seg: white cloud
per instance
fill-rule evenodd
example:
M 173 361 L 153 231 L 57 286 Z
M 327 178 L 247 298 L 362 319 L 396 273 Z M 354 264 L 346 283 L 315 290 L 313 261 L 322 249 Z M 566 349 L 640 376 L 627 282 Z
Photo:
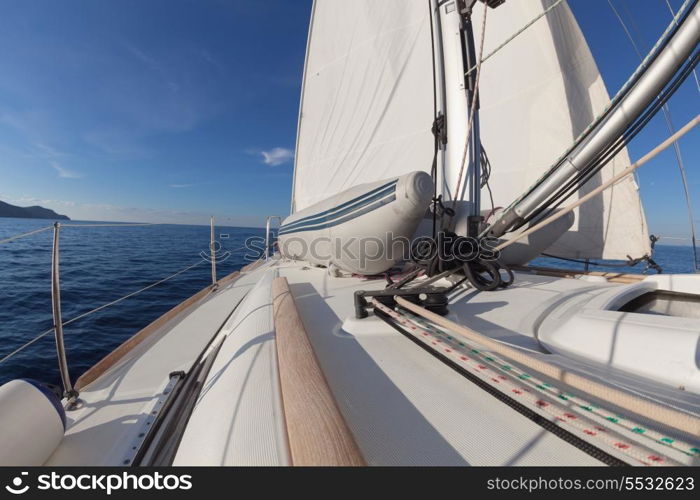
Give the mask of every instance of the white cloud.
M 180 189 L 185 188 L 189 188 L 195 186 L 195 184 L 170 184 L 169 187 L 172 188 Z
M 64 168 L 55 162 L 51 162 L 51 167 L 57 171 L 59 177 L 64 178 L 70 178 L 75 179 L 83 177 L 80 173 Z
M 268 151 L 262 151 L 259 153 L 263 156 L 263 161 L 266 165 L 273 166 L 278 166 L 286 163 L 294 159 L 294 153 L 292 150 L 280 147 L 276 147 Z
M 63 157 L 69 155 L 67 153 L 60 151 L 48 145 L 41 143 L 35 143 L 34 146 L 40 151 L 39 155 L 40 157 L 53 158 Z
M 156 59 L 147 54 L 142 50 L 136 46 L 126 42 L 122 42 L 123 46 L 136 58 L 144 64 L 152 69 L 156 70 L 160 70 L 161 66 Z
M 199 54 L 205 61 L 218 70 L 223 72 L 225 69 L 224 65 L 208 51 L 204 49 L 199 50 Z

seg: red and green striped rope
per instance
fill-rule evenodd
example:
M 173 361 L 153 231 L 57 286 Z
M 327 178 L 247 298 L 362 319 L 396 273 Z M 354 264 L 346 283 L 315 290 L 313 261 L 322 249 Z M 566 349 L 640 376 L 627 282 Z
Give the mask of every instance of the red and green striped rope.
M 618 425 L 629 431 L 681 452 L 690 457 L 700 457 L 700 450 L 697 446 L 666 435 L 641 424 L 626 416 L 599 406 L 569 391 L 565 391 L 530 374 L 523 371 L 494 354 L 476 348 L 463 341 L 452 336 L 409 312 L 405 312 L 404 315 L 413 322 L 450 341 L 456 342 L 458 346 L 465 348 L 499 370 L 505 372 L 511 372 L 524 382 L 540 391 L 548 393 L 557 398 L 577 405 L 579 409 L 598 416 L 613 424 Z
M 406 331 L 433 349 L 455 361 L 496 389 L 517 400 L 559 426 L 572 428 L 585 439 L 599 442 L 605 447 L 611 448 L 633 459 L 635 463 L 650 465 L 680 465 L 675 460 L 661 455 L 622 436 L 618 433 L 605 428 L 584 416 L 575 414 L 572 410 L 561 405 L 561 399 L 543 389 L 550 389 L 530 375 L 521 372 L 516 368 L 493 356 L 428 325 L 431 331 L 402 313 L 397 312 L 372 299 L 374 307 L 388 315 L 405 327 Z M 534 381 L 543 388 L 527 387 Z

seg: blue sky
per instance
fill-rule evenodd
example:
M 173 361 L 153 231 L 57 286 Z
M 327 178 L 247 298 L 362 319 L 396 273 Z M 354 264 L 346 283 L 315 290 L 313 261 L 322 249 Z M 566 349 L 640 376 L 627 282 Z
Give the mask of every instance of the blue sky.
M 211 213 L 225 225 L 262 225 L 265 215 L 288 213 L 292 174 L 292 161 L 310 0 L 138 0 L 102 1 L 4 0 L 0 22 L 0 199 L 22 205 L 41 204 L 77 219 L 187 223 L 206 223 Z M 569 0 L 593 51 L 610 92 L 615 93 L 639 61 L 606 0 Z M 674 155 L 669 151 L 640 171 L 641 188 L 652 231 L 669 236 L 686 237 L 688 224 Z M 648 50 L 671 19 L 665 0 L 612 0 L 644 50 Z M 694 81 L 688 81 L 670 103 L 674 122 L 679 127 L 698 112 L 698 90 Z M 681 143 L 696 204 L 696 219 L 700 219 L 700 140 L 693 134 Z M 662 120 L 657 119 L 629 148 L 636 159 L 669 135 Z

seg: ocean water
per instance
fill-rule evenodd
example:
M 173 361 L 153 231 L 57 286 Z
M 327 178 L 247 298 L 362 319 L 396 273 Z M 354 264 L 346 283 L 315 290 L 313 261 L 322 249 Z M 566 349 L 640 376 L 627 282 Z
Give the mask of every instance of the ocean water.
M 661 267 L 664 274 L 670 274 L 693 273 L 693 251 L 691 246 L 676 246 L 660 244 L 657 243 L 653 255 L 653 260 Z M 647 265 L 643 262 L 633 267 L 625 266 L 619 266 L 626 263 L 619 261 L 605 261 L 604 264 L 610 264 L 613 266 L 602 266 L 590 265 L 589 270 L 596 271 L 617 272 L 635 274 L 656 274 L 653 270 L 646 270 Z M 550 258 L 539 258 L 532 261 L 531 265 L 551 267 L 562 269 L 582 270 L 585 266 L 579 263 L 573 263 L 568 261 Z
M 62 227 L 60 234 L 60 258 L 62 313 L 64 322 L 81 314 L 158 281 L 200 261 L 198 266 L 144 292 L 65 327 L 64 332 L 69 369 L 72 381 L 132 335 L 170 309 L 211 283 L 211 265 L 199 256 L 209 252 L 210 228 L 205 226 L 154 225 L 150 226 L 96 227 Z M 52 327 L 51 286 L 51 252 L 53 232 L 49 230 L 32 236 L 0 245 L 0 359 L 36 336 Z M 55 350 L 54 335 L 50 333 L 23 351 L 0 365 L 0 384 L 15 378 L 26 377 L 57 385 L 60 381 Z M 263 247 L 264 229 L 217 227 L 216 235 L 221 247 L 218 251 L 217 276 L 221 278 L 258 258 Z M 0 218 L 0 240 L 52 224 L 51 220 Z M 257 237 L 259 251 L 242 251 L 246 238 Z M 65 224 L 95 224 L 71 221 Z
M 62 312 L 64 322 L 173 274 L 201 260 L 200 253 L 209 253 L 209 228 L 203 226 L 155 225 L 135 227 L 65 227 L 61 230 L 60 245 Z M 210 263 L 203 263 L 169 281 L 64 327 L 68 363 L 73 380 L 139 330 L 179 303 L 211 283 Z M 0 246 L 0 359 L 52 326 L 51 295 L 51 254 L 52 234 L 51 230 Z M 15 356 L 0 365 L 0 384 L 15 378 L 26 377 L 57 385 L 60 381 L 52 332 Z M 260 256 L 264 229 L 218 227 L 216 232 L 219 243 L 218 277 L 223 277 Z M 669 273 L 692 272 L 692 251 L 689 247 L 657 246 L 655 260 Z M 51 225 L 49 220 L 0 218 L 0 239 Z M 580 270 L 581 265 L 550 259 L 538 259 L 535 264 Z M 248 238 L 258 238 L 256 250 L 241 250 Z M 640 265 L 633 269 L 625 268 L 623 272 L 643 272 L 644 266 Z M 72 221 L 69 224 L 92 224 Z

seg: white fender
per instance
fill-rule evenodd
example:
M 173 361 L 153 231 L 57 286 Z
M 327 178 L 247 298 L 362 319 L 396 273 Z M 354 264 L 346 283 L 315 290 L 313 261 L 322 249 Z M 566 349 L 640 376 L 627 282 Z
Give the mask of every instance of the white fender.
M 0 466 L 42 466 L 55 450 L 63 438 L 65 430 L 65 413 L 58 397 L 36 382 L 22 379 L 12 381 L 0 386 Z

